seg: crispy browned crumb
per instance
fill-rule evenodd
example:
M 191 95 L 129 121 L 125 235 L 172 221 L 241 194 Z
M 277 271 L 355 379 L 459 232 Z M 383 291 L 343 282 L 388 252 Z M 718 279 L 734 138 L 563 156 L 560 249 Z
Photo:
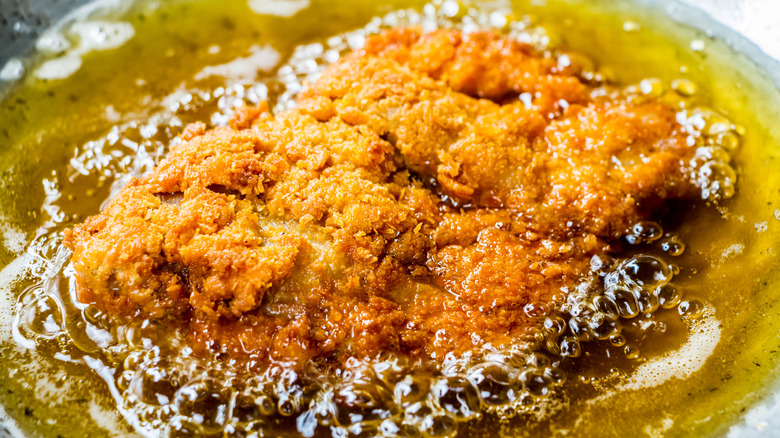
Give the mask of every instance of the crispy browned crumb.
M 116 317 L 158 319 L 187 330 L 194 347 L 300 363 L 318 356 L 338 361 L 392 352 L 432 358 L 514 341 L 539 324 L 540 313 L 564 299 L 564 291 L 588 270 L 591 256 L 609 251 L 608 241 L 621 235 L 629 225 L 655 212 L 665 199 L 685 197 L 692 191 L 683 166 L 693 154 L 670 108 L 650 99 L 640 103 L 582 83 L 574 69 L 560 67 L 554 59 L 489 31 L 466 35 L 447 29 L 424 34 L 414 29 L 394 29 L 369 40 L 365 49 L 346 56 L 300 96 L 298 108 L 273 116 L 265 106 L 240 110 L 228 128 L 207 129 L 203 124 L 190 125 L 167 157 L 150 175 L 125 187 L 102 213 L 67 231 L 65 243 L 73 252 L 79 298 Z

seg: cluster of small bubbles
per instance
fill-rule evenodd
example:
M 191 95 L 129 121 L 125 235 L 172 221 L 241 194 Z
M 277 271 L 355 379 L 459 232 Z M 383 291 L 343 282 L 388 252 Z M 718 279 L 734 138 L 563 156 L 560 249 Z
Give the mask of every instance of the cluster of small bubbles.
M 182 348 L 183 340 L 176 337 L 155 344 L 148 336 L 160 335 L 153 332 L 160 328 L 137 324 L 114 328 L 123 335 L 124 339 L 108 349 L 111 353 L 104 358 L 116 367 L 113 384 L 121 396 L 120 407 L 135 418 L 135 427 L 157 435 L 168 424 L 176 424 L 175 428 L 201 434 L 222 431 L 231 422 L 234 396 L 229 373 L 223 373 L 221 369 L 208 366 L 203 359 L 192 358 L 187 348 Z
M 689 161 L 691 180 L 701 191 L 701 198 L 709 202 L 717 202 L 731 198 L 734 194 L 737 177 L 736 172 L 731 165 L 731 155 L 739 145 L 740 128 L 736 126 L 724 116 L 708 108 L 701 107 L 690 109 L 683 109 L 677 113 L 677 120 L 688 135 L 688 144 L 696 147 L 695 156 Z
M 692 98 L 698 91 L 696 84 L 688 79 L 677 79 L 671 82 L 671 90 L 661 79 L 647 78 L 634 85 L 629 85 L 622 90 L 624 96 L 631 102 L 639 103 L 654 99 L 658 99 L 677 108 L 676 119 L 686 137 L 687 146 L 695 148 L 695 152 L 688 165 L 690 178 L 694 185 L 699 188 L 702 199 L 709 202 L 718 202 L 731 198 L 734 194 L 737 177 L 734 169 L 731 165 L 731 155 L 739 146 L 739 137 L 744 134 L 744 128 L 734 124 L 723 115 L 709 108 L 695 105 Z
M 211 96 L 217 100 L 217 110 L 212 113 L 210 121 L 213 126 L 227 126 L 233 113 L 239 108 L 247 104 L 256 105 L 270 98 L 268 87 L 265 83 L 259 82 L 251 85 L 240 84 L 224 87 L 219 87 L 212 92 Z
M 508 416 L 532 410 L 565 382 L 565 375 L 549 358 L 524 347 L 515 346 L 504 350 L 490 349 L 480 356 L 456 358 L 450 355 L 439 370 L 420 368 L 419 364 L 408 364 L 391 357 L 371 364 L 364 363 L 342 376 L 342 381 L 323 384 L 320 391 L 310 402 L 308 408 L 298 419 L 298 430 L 306 436 L 311 436 L 317 427 L 329 427 L 343 430 L 345 436 L 412 436 L 447 437 L 456 434 L 459 423 L 478 418 L 486 411 Z
M 80 315 L 85 324 L 111 332 L 111 344 L 102 349 L 101 360 L 116 369 L 112 383 L 119 395 L 119 405 L 137 429 L 152 435 L 187 436 L 227 435 L 232 436 L 258 436 L 293 427 L 306 437 L 330 431 L 334 436 L 405 436 L 448 437 L 456 434 L 460 423 L 476 419 L 489 412 L 504 418 L 537 412 L 568 378 L 559 366 L 562 359 L 580 356 L 583 342 L 599 340 L 621 349 L 628 359 L 640 357 L 637 347 L 627 344 L 620 320 L 675 307 L 684 318 L 695 318 L 704 306 L 694 300 L 681 301 L 681 295 L 670 282 L 675 272 L 672 266 L 653 256 L 639 255 L 627 260 L 612 260 L 603 256 L 591 262 L 595 274 L 577 285 L 559 313 L 545 306 L 529 305 L 526 314 L 544 321 L 539 331 L 530 330 L 516 345 L 499 348 L 487 346 L 481 354 L 448 355 L 440 366 L 411 361 L 403 356 L 386 355 L 372 360 L 346 362 L 345 368 L 336 370 L 312 361 L 297 372 L 285 364 L 273 364 L 260 374 L 224 361 L 194 356 L 181 333 L 171 331 L 149 320 L 120 324 L 95 309 L 83 306 Z M 30 327 L 47 335 L 55 331 L 45 328 L 63 325 L 48 294 L 30 291 L 31 300 L 24 301 L 34 315 Z M 636 230 L 638 235 L 655 226 L 644 222 Z M 645 240 L 658 239 L 660 229 Z M 546 346 L 550 354 L 539 353 Z
M 227 126 L 235 111 L 246 105 L 255 106 L 263 101 L 274 101 L 282 91 L 274 92 L 271 88 L 279 84 L 270 80 L 266 82 L 261 81 L 249 84 L 241 82 L 229 83 L 210 89 L 182 87 L 162 100 L 163 111 L 156 116 L 166 121 L 168 125 L 179 127 L 191 122 L 208 120 L 211 126 Z
M 661 308 L 668 309 L 678 306 L 681 298 L 677 288 L 670 283 L 675 273 L 674 266 L 654 256 L 641 254 L 624 260 L 608 261 L 601 260 L 591 265 L 596 267 L 591 275 L 582 280 L 568 295 L 565 303 L 561 306 L 560 313 L 548 315 L 543 324 L 547 335 L 546 348 L 553 354 L 572 358 L 580 356 L 582 351 L 581 343 L 591 341 L 607 341 L 611 346 L 623 348 L 627 358 L 638 358 L 638 350 L 633 346 L 626 345 L 626 338 L 622 333 L 624 321 L 643 315 L 649 316 Z M 657 231 L 652 233 L 652 239 L 659 239 L 662 232 L 658 226 Z M 643 222 L 638 231 L 654 228 Z
M 169 150 L 169 146 L 180 142 L 179 135 L 187 123 L 209 119 L 212 126 L 226 126 L 236 109 L 248 104 L 253 105 L 274 97 L 269 91 L 266 83 L 259 82 L 254 84 L 234 84 L 207 90 L 194 88 L 177 90 L 160 101 L 158 110 L 144 120 L 132 120 L 114 125 L 105 134 L 78 147 L 69 162 L 65 181 L 54 181 L 59 184 L 78 184 L 80 178 L 88 178 L 90 185 L 98 189 L 110 184 L 110 194 L 115 193 L 133 177 L 142 177 L 150 172 Z M 86 192 L 86 196 L 95 196 L 95 188 Z M 67 187 L 59 187 L 59 193 Z
M 681 301 L 681 294 L 670 282 L 674 274 L 674 267 L 653 256 L 639 255 L 623 261 L 600 257 L 590 263 L 595 272 L 570 292 L 560 314 L 544 306 L 530 305 L 525 313 L 544 321 L 539 331 L 530 330 L 516 345 L 499 348 L 486 347 L 480 355 L 448 355 L 440 366 L 410 361 L 407 357 L 387 355 L 372 360 L 347 362 L 344 369 L 335 370 L 313 361 L 297 372 L 285 364 L 273 364 L 260 374 L 224 361 L 193 356 L 181 332 L 173 332 L 151 321 L 138 321 L 123 325 L 91 307 L 82 307 L 83 324 L 112 333 L 111 343 L 99 352 L 101 360 L 116 370 L 111 383 L 119 395 L 119 406 L 137 429 L 151 436 L 207 436 L 211 434 L 233 436 L 260 436 L 295 427 L 304 437 L 329 432 L 335 436 L 448 437 L 456 434 L 460 423 L 477 419 L 487 412 L 506 418 L 521 414 L 533 414 L 568 380 L 565 372 L 559 367 L 562 359 L 580 357 L 583 342 L 599 340 L 621 349 L 628 359 L 640 357 L 637 347 L 627 344 L 620 320 L 676 307 L 684 318 L 696 318 L 703 307 L 697 300 Z M 22 302 L 29 310 L 30 329 L 49 337 L 64 324 L 62 314 L 49 294 L 31 289 L 30 298 Z M 651 242 L 663 232 L 644 222 L 636 234 L 653 229 L 644 239 Z M 546 346 L 550 354 L 539 353 Z
M 121 395 L 121 407 L 135 419 L 136 428 L 154 433 L 169 423 L 177 435 L 186 432 L 204 434 L 222 432 L 232 435 L 243 435 L 262 430 L 270 434 L 280 424 L 294 425 L 302 435 L 309 436 L 329 430 L 336 436 L 405 436 L 450 437 L 457 432 L 459 423 L 479 418 L 485 411 L 507 416 L 532 411 L 567 380 L 554 359 L 520 345 L 499 349 L 489 348 L 477 356 L 447 357 L 442 367 L 435 367 L 396 356 L 384 356 L 375 360 L 349 361 L 344 368 L 334 371 L 311 363 L 298 372 L 282 365 L 271 365 L 264 373 L 247 375 L 229 366 L 214 367 L 208 360 L 195 358 L 175 342 L 165 348 L 147 343 L 138 325 L 120 328 L 126 343 L 116 344 L 113 361 L 116 368 L 114 385 Z
M 736 174 L 733 168 L 727 163 L 716 161 L 709 161 L 696 171 L 696 182 L 702 189 L 701 195 L 704 200 L 716 201 L 729 198 L 733 196 L 735 190 Z
M 67 181 L 74 184 L 79 177 L 97 178 L 95 186 L 102 187 L 106 181 L 114 181 L 116 186 L 123 186 L 129 178 L 142 176 L 150 172 L 167 151 L 167 146 L 174 137 L 180 133 L 183 124 L 178 118 L 157 116 L 143 122 L 133 121 L 113 126 L 104 136 L 86 143 L 78 148 L 75 155 L 69 162 Z
M 296 96 L 304 87 L 306 83 L 313 83 L 319 76 L 327 65 L 339 59 L 343 53 L 348 50 L 349 45 L 346 40 L 332 38 L 327 41 L 327 49 L 322 43 L 315 43 L 296 47 L 289 61 L 278 69 L 275 80 L 270 85 L 272 91 L 276 91 L 278 94 L 274 108 L 275 112 L 279 112 L 293 108 L 296 104 Z
M 642 221 L 633 225 L 628 231 L 625 236 L 626 241 L 631 244 L 644 244 L 653 242 L 661 238 L 663 234 L 663 230 L 658 223 L 651 221 Z

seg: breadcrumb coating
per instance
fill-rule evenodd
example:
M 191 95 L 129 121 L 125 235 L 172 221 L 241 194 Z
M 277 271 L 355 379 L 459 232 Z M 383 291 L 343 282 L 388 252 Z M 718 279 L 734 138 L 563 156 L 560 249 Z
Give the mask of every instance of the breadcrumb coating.
M 671 108 L 651 99 L 636 101 L 585 83 L 576 68 L 560 66 L 554 57 L 490 31 L 464 34 L 454 30 L 422 31 L 404 28 L 387 31 L 333 65 L 300 96 L 297 108 L 273 116 L 266 105 L 239 110 L 228 127 L 207 130 L 205 124 L 191 124 L 164 160 L 146 177 L 125 186 L 104 211 L 66 232 L 65 243 L 73 252 L 79 298 L 117 318 L 152 318 L 186 330 L 194 349 L 302 364 L 313 357 L 340 363 L 351 357 L 370 357 L 389 352 L 436 359 L 479 349 L 485 344 L 502 345 L 522 339 L 589 269 L 590 257 L 610 251 L 609 245 L 633 223 L 657 213 L 667 199 L 690 197 L 694 191 L 685 167 L 694 153 Z

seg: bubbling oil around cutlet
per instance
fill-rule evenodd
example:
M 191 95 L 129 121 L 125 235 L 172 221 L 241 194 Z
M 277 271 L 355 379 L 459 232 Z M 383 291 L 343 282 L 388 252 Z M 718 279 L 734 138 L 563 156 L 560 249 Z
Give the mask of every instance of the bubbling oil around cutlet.
M 323 364 L 312 363 L 299 374 L 285 368 L 285 364 L 274 364 L 259 375 L 228 360 L 194 357 L 179 333 L 167 333 L 150 320 L 121 326 L 95 309 L 75 302 L 71 273 L 65 264 L 67 256 L 57 252 L 41 279 L 20 298 L 15 324 L 21 337 L 36 342 L 60 342 L 90 353 L 102 350 L 103 361 L 116 369 L 109 383 L 119 394 L 117 401 L 137 428 L 151 434 L 161 430 L 172 435 L 269 431 L 274 427 L 294 427 L 309 437 L 321 426 L 356 434 L 451 436 L 460 422 L 474 420 L 489 412 L 500 415 L 541 414 L 555 407 L 557 393 L 568 377 L 559 364 L 579 356 L 585 342 L 606 342 L 622 349 L 630 360 L 639 356 L 622 334 L 623 323 L 641 314 L 652 315 L 661 309 L 676 309 L 694 320 L 702 303 L 684 301 L 672 282 L 676 267 L 657 256 L 638 254 L 612 260 L 591 260 L 592 272 L 567 294 L 565 304 L 559 309 L 530 306 L 526 311 L 547 314 L 543 327 L 508 349 L 487 349 L 481 354 L 446 358 L 440 368 L 406 361 L 403 357 L 381 357 L 366 362 L 356 361 L 335 372 Z M 175 111 L 141 124 L 133 122 L 117 127 L 105 138 L 88 143 L 71 162 L 72 173 L 110 176 L 122 182 L 125 176 L 144 174 L 162 156 L 167 145 L 182 131 L 179 116 L 189 108 L 213 108 L 212 122 L 223 123 L 239 102 L 270 98 L 278 109 L 290 108 L 304 81 L 312 81 L 327 63 L 332 62 L 367 36 L 387 27 L 413 24 L 431 27 L 483 28 L 499 22 L 493 15 L 470 12 L 453 20 L 448 9 L 425 7 L 422 14 L 411 11 L 397 12 L 372 22 L 365 29 L 329 39 L 326 44 L 304 45 L 268 84 L 239 85 L 191 93 Z M 667 90 L 657 82 L 622 91 L 637 101 L 655 95 L 679 107 L 678 122 L 689 130 L 690 140 L 698 146 L 695 159 L 689 165 L 705 201 L 714 202 L 733 196 L 736 176 L 729 164 L 730 154 L 739 144 L 737 128 L 722 116 L 706 108 L 687 106 L 691 86 Z M 671 257 L 681 254 L 685 245 L 673 236 L 665 236 L 659 224 L 642 222 L 632 227 L 625 238 L 630 245 L 659 245 Z M 544 44 L 544 36 L 522 23 L 507 21 L 499 27 L 513 37 Z M 41 234 L 52 233 L 54 243 L 59 240 L 56 224 Z M 31 246 L 31 250 L 52 253 L 52 246 Z M 51 181 L 52 194 L 58 191 L 58 181 Z M 590 73 L 594 80 L 602 80 L 596 72 Z

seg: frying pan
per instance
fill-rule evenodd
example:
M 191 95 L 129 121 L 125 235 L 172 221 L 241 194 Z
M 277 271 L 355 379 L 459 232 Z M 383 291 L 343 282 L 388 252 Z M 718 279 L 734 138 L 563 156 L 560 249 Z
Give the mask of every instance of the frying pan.
M 661 10 L 671 19 L 691 27 L 705 31 L 709 35 L 724 42 L 734 50 L 752 61 L 772 83 L 780 88 L 780 27 L 776 27 L 776 21 L 780 16 L 780 1 L 769 0 L 625 0 L 639 8 Z M 33 53 L 35 42 L 42 32 L 65 18 L 74 11 L 88 4 L 90 0 L 0 0 L 0 69 L 9 59 L 22 58 Z M 724 436 L 737 438 L 758 436 L 765 437 L 780 437 L 780 378 L 767 398 L 746 410 L 739 420 L 726 431 Z M 6 417 L 0 405 L 0 438 L 18 437 L 19 433 L 13 425 L 13 420 Z M 0 81 L 0 98 L 8 84 Z M 780 372 L 774 373 L 780 377 Z

